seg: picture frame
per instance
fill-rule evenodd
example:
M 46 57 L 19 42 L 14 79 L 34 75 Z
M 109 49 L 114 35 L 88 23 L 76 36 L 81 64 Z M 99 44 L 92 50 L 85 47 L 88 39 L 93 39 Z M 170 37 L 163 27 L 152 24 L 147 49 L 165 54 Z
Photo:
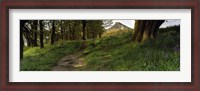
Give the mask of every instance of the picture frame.
M 45 1 L 47 0 L 41 1 L 37 0 L 31 1 L 27 1 L 21 0 L 17 1 L 13 0 L 5 0 L 1 2 L 1 59 L 1 87 L 2 91 L 30 90 L 28 89 L 35 90 L 57 90 L 55 91 L 62 90 L 115 90 L 148 91 L 160 91 L 164 90 L 169 91 L 199 91 L 200 89 L 199 85 L 200 83 L 199 77 L 200 73 L 200 67 L 197 65 L 200 65 L 199 58 L 199 21 L 199 0 L 161 0 L 163 1 L 155 0 L 149 0 L 151 1 L 145 0 L 108 0 L 109 1 L 103 0 L 99 0 L 95 1 L 89 0 L 84 1 L 78 0 L 68 0 L 64 1 L 62 0 L 58 1 L 54 0 L 50 1 Z M 133 82 L 41 82 L 9 82 L 9 9 L 191 9 L 192 13 L 192 40 L 192 72 L 191 76 L 192 81 L 190 82 Z

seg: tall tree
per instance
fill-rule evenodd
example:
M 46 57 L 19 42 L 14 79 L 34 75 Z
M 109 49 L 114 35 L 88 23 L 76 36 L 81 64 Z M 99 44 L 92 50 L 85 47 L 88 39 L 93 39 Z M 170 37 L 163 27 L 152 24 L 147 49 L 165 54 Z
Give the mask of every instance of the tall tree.
M 101 20 L 91 20 L 93 21 L 88 21 L 88 28 L 87 35 L 90 40 L 92 38 L 93 39 L 97 37 L 97 36 L 101 37 L 101 33 L 102 34 L 104 30 L 103 29 L 103 25 L 102 27 L 103 23 Z
M 43 38 L 43 29 L 44 25 L 43 24 L 43 20 L 39 20 L 40 30 L 40 48 L 43 48 L 44 47 Z
M 72 33 L 73 30 L 72 25 L 73 27 L 72 22 L 74 21 L 70 21 L 68 26 L 69 30 L 69 40 L 72 40 L 72 36 L 73 38 Z
M 64 37 L 63 39 L 64 35 L 64 30 L 63 25 L 64 27 L 64 21 L 62 19 L 61 21 L 60 24 L 61 22 L 60 26 L 61 30 L 60 28 L 61 32 L 61 38 L 63 41 Z
M 72 37 L 72 40 L 75 40 L 76 39 L 76 35 L 75 31 L 76 33 L 76 28 L 78 24 L 78 21 L 72 21 L 73 23 L 73 28 L 71 33 Z
M 135 23 L 134 34 L 133 32 L 132 40 L 135 41 L 141 42 L 141 41 L 151 38 L 155 39 L 157 36 L 157 32 L 162 23 L 164 23 L 165 20 L 136 20 Z
M 26 20 L 20 20 L 20 59 L 24 58 L 23 57 L 23 52 L 24 44 L 23 35 L 25 23 L 28 21 Z
M 82 20 L 82 28 L 83 26 L 82 33 L 83 33 L 82 38 L 84 40 L 86 40 L 85 31 L 87 21 L 86 20 Z
M 33 42 L 33 46 L 38 46 L 37 41 L 37 36 L 38 24 L 38 20 L 33 20 L 33 22 L 32 27 L 31 27 L 34 32 L 34 34 L 33 37 L 34 35 Z
M 70 27 L 70 21 L 65 21 L 65 40 L 71 39 L 70 38 L 70 33 L 69 35 Z
M 53 45 L 54 44 L 54 40 L 56 28 L 55 25 L 55 20 L 52 21 L 52 26 L 51 39 L 51 44 Z
M 24 33 L 23 34 L 27 42 L 27 46 L 29 46 L 29 47 L 33 45 L 33 41 L 32 36 L 31 36 L 33 32 L 28 26 L 29 23 L 30 25 L 30 21 L 27 21 L 27 24 L 24 25 L 23 30 Z

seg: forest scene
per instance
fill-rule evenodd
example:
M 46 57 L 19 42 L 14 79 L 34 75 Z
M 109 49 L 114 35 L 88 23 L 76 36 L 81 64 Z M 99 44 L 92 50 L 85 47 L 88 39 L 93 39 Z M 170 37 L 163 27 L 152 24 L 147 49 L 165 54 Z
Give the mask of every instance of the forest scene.
M 180 71 L 180 20 L 20 20 L 20 71 Z

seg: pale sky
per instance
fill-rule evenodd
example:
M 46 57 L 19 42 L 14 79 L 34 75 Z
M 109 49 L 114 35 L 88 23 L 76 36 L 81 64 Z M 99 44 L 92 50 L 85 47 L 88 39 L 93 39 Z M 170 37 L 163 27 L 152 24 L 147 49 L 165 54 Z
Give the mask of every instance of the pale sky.
M 168 20 L 163 23 L 160 28 L 164 28 L 168 26 L 179 25 L 180 25 L 180 20 L 178 19 L 174 20 Z M 115 22 L 119 22 L 131 28 L 134 28 L 134 25 L 135 21 L 133 20 L 113 20 L 113 24 L 114 26 Z

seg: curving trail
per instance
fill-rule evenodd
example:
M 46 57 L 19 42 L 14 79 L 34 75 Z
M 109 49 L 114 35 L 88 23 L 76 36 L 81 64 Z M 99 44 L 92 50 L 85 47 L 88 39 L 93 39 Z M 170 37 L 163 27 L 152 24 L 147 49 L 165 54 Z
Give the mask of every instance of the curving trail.
M 52 71 L 77 71 L 82 67 L 86 65 L 85 58 L 84 60 L 83 54 L 83 50 L 86 48 L 86 44 L 87 43 L 83 42 L 81 47 L 79 51 L 72 54 L 67 55 L 60 59 L 57 63 L 57 65 L 52 68 Z

